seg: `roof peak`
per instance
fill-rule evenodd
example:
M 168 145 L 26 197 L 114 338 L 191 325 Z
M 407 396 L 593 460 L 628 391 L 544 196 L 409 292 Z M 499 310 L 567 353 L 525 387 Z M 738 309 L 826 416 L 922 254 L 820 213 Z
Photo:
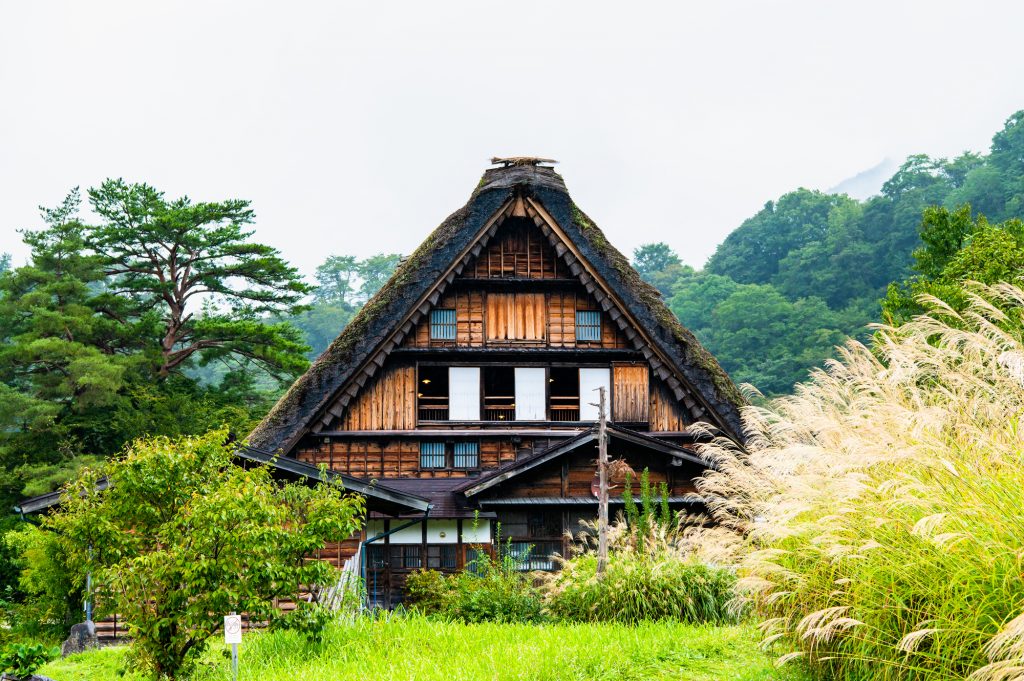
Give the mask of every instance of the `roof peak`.
M 550 166 L 527 163 L 511 164 L 486 169 L 476 191 L 476 194 L 493 189 L 503 189 L 519 185 L 529 185 L 545 187 L 564 193 L 569 193 L 561 176 Z M 504 159 L 494 159 L 495 163 Z
M 490 163 L 493 165 L 501 165 L 506 168 L 513 166 L 540 166 L 540 164 L 558 164 L 557 160 L 552 159 L 528 156 L 517 156 L 515 157 L 492 157 Z

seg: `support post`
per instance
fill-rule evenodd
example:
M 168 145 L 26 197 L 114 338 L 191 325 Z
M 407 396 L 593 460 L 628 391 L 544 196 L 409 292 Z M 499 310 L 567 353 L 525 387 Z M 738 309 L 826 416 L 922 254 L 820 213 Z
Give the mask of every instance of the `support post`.
M 598 579 L 602 578 L 607 567 L 608 555 L 608 477 L 607 466 L 608 462 L 607 441 L 606 396 L 606 388 L 602 385 L 599 389 L 598 467 L 599 481 L 598 551 L 597 574 Z
M 238 677 L 238 643 L 231 643 L 232 666 L 232 670 L 233 680 L 237 681 Z M 236 611 L 233 611 L 229 614 L 236 615 Z

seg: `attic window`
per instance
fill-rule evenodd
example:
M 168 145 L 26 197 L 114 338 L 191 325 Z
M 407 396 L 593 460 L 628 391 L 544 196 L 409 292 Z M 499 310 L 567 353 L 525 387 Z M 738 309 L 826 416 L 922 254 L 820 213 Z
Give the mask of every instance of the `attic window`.
M 576 340 L 587 342 L 600 342 L 601 338 L 601 320 L 600 311 L 585 310 L 587 311 L 576 311 Z
M 420 468 L 445 468 L 445 442 L 420 442 Z
M 455 340 L 457 336 L 457 330 L 456 313 L 455 309 L 447 308 L 440 308 L 431 311 L 430 320 L 430 336 L 431 340 Z

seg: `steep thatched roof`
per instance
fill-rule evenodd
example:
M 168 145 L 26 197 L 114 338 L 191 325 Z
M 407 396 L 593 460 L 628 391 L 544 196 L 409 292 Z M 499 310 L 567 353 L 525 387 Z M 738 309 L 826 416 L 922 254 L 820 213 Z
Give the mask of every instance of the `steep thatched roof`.
M 542 206 L 587 262 L 640 325 L 686 386 L 698 395 L 711 412 L 704 418 L 735 438 L 742 437 L 739 409 L 745 400 L 722 368 L 668 309 L 657 290 L 642 280 L 624 255 L 612 246 L 598 227 L 572 201 L 561 177 L 551 168 L 528 165 L 488 169 L 466 205 L 448 217 L 399 267 L 393 276 L 303 375 L 296 381 L 249 437 L 252 445 L 267 450 L 288 452 L 338 393 L 393 334 L 409 312 L 434 287 L 500 208 L 515 196 L 527 196 Z

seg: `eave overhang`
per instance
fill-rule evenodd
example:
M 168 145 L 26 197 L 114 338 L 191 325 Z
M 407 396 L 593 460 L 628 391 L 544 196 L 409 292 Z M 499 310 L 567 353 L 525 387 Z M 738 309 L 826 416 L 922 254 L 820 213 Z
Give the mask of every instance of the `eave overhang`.
M 295 459 L 279 457 L 252 448 L 239 448 L 234 453 L 235 458 L 247 462 L 269 465 L 277 471 L 290 477 L 317 482 L 339 482 L 345 490 L 366 497 L 368 510 L 389 515 L 424 513 L 430 509 L 430 502 L 422 497 L 391 489 L 382 485 L 328 470 L 325 477 L 319 468 Z M 64 491 L 59 490 L 24 500 L 13 508 L 14 512 L 22 516 L 40 513 L 60 504 Z M 110 486 L 105 476 L 96 483 L 95 491 L 104 491 Z
M 596 447 L 599 429 L 595 426 L 566 441 L 558 444 L 534 456 L 531 456 L 465 485 L 459 490 L 465 497 L 470 498 L 560 457 L 585 447 Z M 695 464 L 703 468 L 713 468 L 712 464 L 694 453 L 678 445 L 655 438 L 611 424 L 607 428 L 610 448 L 617 441 L 627 443 L 639 449 L 668 456 L 681 463 Z

